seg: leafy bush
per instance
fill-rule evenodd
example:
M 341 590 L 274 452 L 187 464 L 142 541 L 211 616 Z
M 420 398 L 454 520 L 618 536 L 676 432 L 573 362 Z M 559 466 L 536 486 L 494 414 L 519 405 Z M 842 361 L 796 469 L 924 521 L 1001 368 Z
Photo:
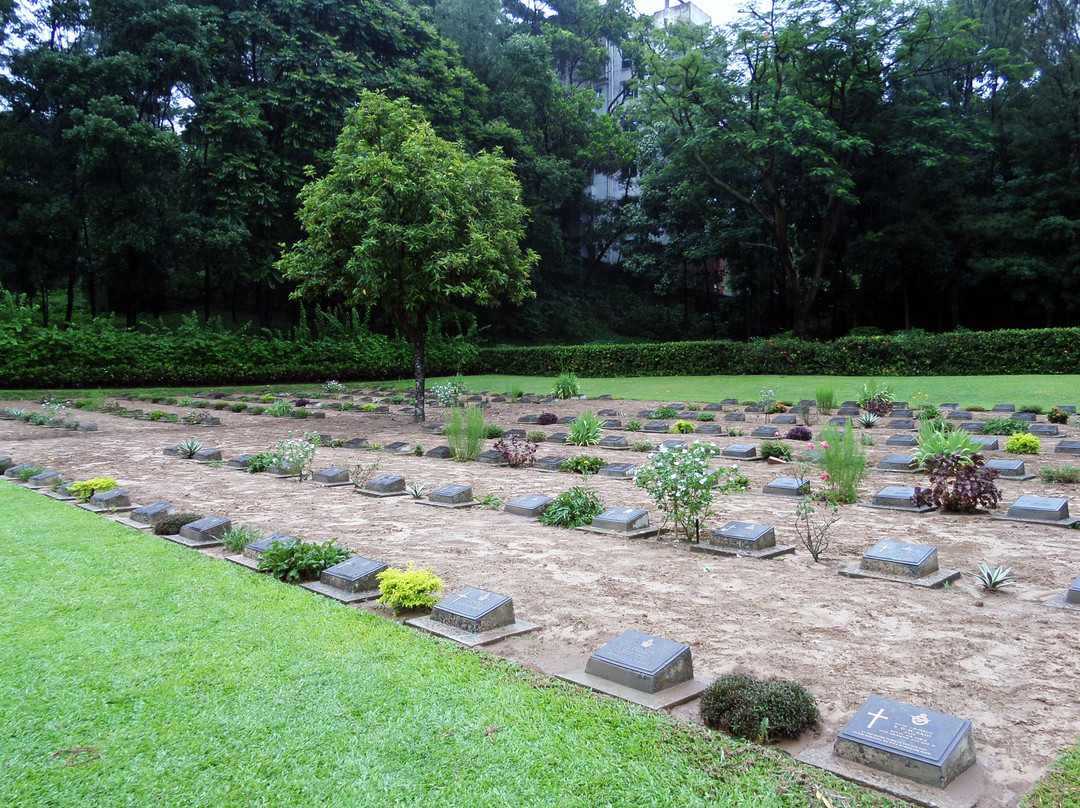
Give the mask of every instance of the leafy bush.
M 229 406 L 228 402 L 224 401 L 215 401 L 212 408 L 216 411 L 222 411 Z
M 702 693 L 700 707 L 702 720 L 708 727 L 721 730 L 733 736 L 764 742 L 772 738 L 795 739 L 819 721 L 819 714 L 814 698 L 804 685 L 793 681 L 764 680 L 745 674 L 725 674 L 716 680 Z
M 279 399 L 273 402 L 266 410 L 266 415 L 273 417 L 280 417 L 289 416 L 293 409 L 287 401 Z
M 209 423 L 212 416 L 205 412 L 198 410 L 194 410 L 181 418 L 180 421 L 189 425 L 200 425 Z
M 698 421 L 703 422 L 710 422 L 715 420 L 715 413 L 711 412 L 701 412 L 698 416 Z
M 499 438 L 504 434 L 505 430 L 502 426 L 495 424 L 485 424 L 485 439 L 494 439 Z
M 242 412 L 247 409 L 248 404 L 241 402 L 237 402 L 229 405 L 229 410 L 234 413 L 238 413 Z
M 863 384 L 859 394 L 856 399 L 860 407 L 868 413 L 879 417 L 889 415 L 893 410 L 892 402 L 894 398 L 892 390 L 886 382 L 875 380 Z
M 1022 413 L 1035 414 L 1041 414 L 1043 411 L 1043 406 L 1036 404 L 1023 404 L 1017 410 Z
M 1041 445 L 1037 436 L 1025 433 L 1021 434 L 1018 433 L 1011 436 L 1006 443 L 1004 448 L 1006 452 L 1014 454 L 1039 454 L 1041 449 Z
M 464 391 L 466 386 L 464 379 L 459 372 L 447 382 L 432 387 L 432 392 L 444 407 L 451 407 L 456 401 L 459 395 Z
M 969 435 L 965 432 L 951 430 L 950 426 L 947 421 L 933 420 L 923 420 L 920 425 L 917 447 L 913 453 L 916 460 L 922 465 L 932 457 L 958 454 L 969 456 L 975 451 L 975 447 Z
M 1043 481 L 1049 483 L 1080 483 L 1080 467 L 1066 464 L 1056 468 L 1045 466 L 1039 469 L 1039 478 Z
M 347 560 L 351 554 L 346 548 L 333 544 L 337 539 L 332 539 L 322 544 L 307 543 L 295 538 L 282 542 L 274 541 L 262 554 L 259 561 L 259 569 L 286 583 L 317 579 L 323 570 Z
M 413 562 L 409 561 L 405 569 L 388 568 L 377 575 L 381 595 L 377 602 L 390 607 L 396 613 L 404 610 L 434 607 L 439 601 L 438 596 L 444 584 L 432 571 L 424 569 L 416 569 Z
M 547 441 L 548 433 L 542 430 L 529 430 L 526 434 L 526 440 L 535 443 L 542 443 Z
M 580 394 L 580 386 L 575 374 L 571 370 L 560 374 L 554 383 L 551 393 L 552 396 L 559 399 L 567 399 Z
M 1063 411 L 1056 406 L 1052 406 L 1048 414 L 1048 422 L 1055 424 L 1064 424 L 1068 423 L 1069 413 Z
M 583 486 L 576 486 L 556 496 L 539 519 L 543 525 L 570 528 L 588 524 L 604 510 L 597 493 L 591 489 Z
M 154 525 L 153 532 L 158 535 L 173 535 L 178 534 L 181 528 L 186 525 L 204 518 L 201 515 L 192 513 L 181 513 L 167 518 L 159 522 Z
M 220 538 L 225 549 L 235 553 L 240 553 L 249 544 L 260 539 L 262 537 L 260 532 L 252 526 L 234 524 L 222 534 Z
M 857 488 L 869 473 L 866 463 L 866 453 L 857 445 L 850 421 L 847 428 L 842 435 L 836 426 L 826 427 L 823 431 L 818 460 L 826 486 L 825 498 L 833 502 L 854 503 L 858 497 Z
M 68 483 L 67 488 L 70 493 L 75 496 L 76 500 L 80 502 L 88 502 L 92 496 L 96 493 L 112 490 L 118 487 L 117 481 L 111 477 L 100 477 L 76 482 Z
M 404 403 L 405 399 L 403 395 L 398 394 L 390 397 L 390 404 L 395 405 L 400 405 Z
M 473 405 L 465 408 L 451 407 L 447 410 L 444 429 L 444 433 L 455 460 L 463 462 L 474 460 L 483 450 L 483 442 L 487 433 L 483 408 Z
M 659 408 L 652 413 L 653 418 L 660 420 L 666 420 L 676 418 L 678 414 L 674 408 L 664 406 Z
M 538 424 L 542 426 L 551 425 L 557 423 L 558 417 L 555 413 L 547 412 L 543 412 L 539 415 Z
M 624 426 L 625 430 L 632 432 L 636 432 L 641 430 L 643 425 L 640 421 L 636 420 L 628 420 Z
M 259 397 L 258 401 L 263 404 L 270 404 L 276 401 L 276 397 L 271 394 L 264 394 Z
M 992 509 L 997 507 L 1002 492 L 994 484 L 995 472 L 986 468 L 982 457 L 977 453 L 966 455 L 959 453 L 932 456 L 923 461 L 923 467 L 930 475 L 931 488 L 916 487 L 914 501 L 919 505 L 929 505 L 939 507 L 945 511 L 961 513 L 973 513 L 980 508 Z
M 670 427 L 669 432 L 673 434 L 692 434 L 695 430 L 695 426 L 692 422 L 684 420 L 678 420 Z
M 570 424 L 570 434 L 566 442 L 578 446 L 594 446 L 598 444 L 601 436 L 601 423 L 597 416 L 590 411 L 586 411 L 580 415 Z
M 23 483 L 28 482 L 30 478 L 42 473 L 45 470 L 41 467 L 36 465 L 27 465 L 17 471 L 17 479 Z
M 158 421 L 162 419 L 166 414 L 164 411 L 158 410 L 154 410 L 147 414 L 147 421 Z
M 1010 418 L 989 419 L 982 428 L 981 434 L 986 435 L 994 435 L 1005 436 L 1025 432 L 1027 431 L 1027 424 L 1023 422 Z
M 631 443 L 631 450 L 637 452 L 647 452 L 652 451 L 654 447 L 652 443 L 648 441 L 635 441 Z
M 778 440 L 764 440 L 758 448 L 758 453 L 762 458 L 776 457 L 790 462 L 794 457 L 794 452 L 792 447 Z
M 812 433 L 808 428 L 801 426 L 795 426 L 788 430 L 784 437 L 785 440 L 808 441 L 812 438 Z
M 365 413 L 373 413 L 378 409 L 378 405 L 373 403 L 368 403 L 360 404 L 359 408 L 360 412 Z
M 287 473 L 296 475 L 301 482 L 310 475 L 316 452 L 316 445 L 308 440 L 301 438 L 293 438 L 290 433 L 289 437 L 278 441 L 275 447 L 269 450 L 271 461 L 270 465 L 281 468 Z
M 567 459 L 560 464 L 559 470 L 564 472 L 579 473 L 586 475 L 596 473 L 607 464 L 602 458 L 593 456 L 580 455 Z
M 516 435 L 511 437 L 508 441 L 504 439 L 498 441 L 493 448 L 500 453 L 504 461 L 511 467 L 518 467 L 532 465 L 537 448 L 537 444 L 530 441 L 520 441 Z

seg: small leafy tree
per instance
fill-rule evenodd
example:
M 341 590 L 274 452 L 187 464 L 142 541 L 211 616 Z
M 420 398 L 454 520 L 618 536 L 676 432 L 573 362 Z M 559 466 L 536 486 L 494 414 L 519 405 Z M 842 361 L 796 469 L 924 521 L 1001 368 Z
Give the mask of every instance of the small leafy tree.
M 712 444 L 696 442 L 690 446 L 679 449 L 663 448 L 649 456 L 649 463 L 638 470 L 634 483 L 649 493 L 665 516 L 674 520 L 676 540 L 681 528 L 688 540 L 696 543 L 700 522 L 711 514 L 714 496 L 717 491 L 724 494 L 745 489 L 747 484 L 737 467 L 709 469 L 710 460 L 721 451 Z
M 429 319 L 452 305 L 455 299 L 493 307 L 502 296 L 519 303 L 528 296 L 529 269 L 538 257 L 532 250 L 520 250 L 526 212 L 512 162 L 495 153 L 468 154 L 461 145 L 444 141 L 406 98 L 392 101 L 381 93 L 364 91 L 339 138 L 329 174 L 313 180 L 301 190 L 299 218 L 307 236 L 285 253 L 277 265 L 286 278 L 298 284 L 294 296 L 332 296 L 352 305 L 383 307 L 404 332 L 414 348 L 416 419 L 424 420 L 425 350 Z

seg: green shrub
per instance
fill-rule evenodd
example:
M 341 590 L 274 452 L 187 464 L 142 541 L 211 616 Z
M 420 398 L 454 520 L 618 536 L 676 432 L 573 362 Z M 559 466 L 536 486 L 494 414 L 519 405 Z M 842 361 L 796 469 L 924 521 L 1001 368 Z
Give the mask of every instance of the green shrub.
M 1041 445 L 1037 436 L 1025 433 L 1019 433 L 1011 436 L 1004 446 L 1006 452 L 1014 454 L 1040 454 Z
M 596 473 L 607 464 L 602 458 L 584 455 L 580 455 L 567 459 L 560 464 L 559 470 L 564 472 L 579 473 L 586 475 Z
M 566 442 L 578 446 L 593 446 L 598 444 L 601 436 L 601 423 L 598 417 L 590 411 L 586 411 L 573 421 L 570 426 L 570 434 Z
M 483 408 L 474 405 L 466 407 L 464 411 L 458 407 L 450 407 L 447 411 L 445 420 L 444 433 L 455 460 L 463 462 L 474 460 L 483 450 L 483 442 L 487 434 Z
M 630 420 L 625 423 L 624 428 L 627 431 L 634 432 L 641 431 L 643 424 L 638 420 Z
M 1063 465 L 1055 468 L 1045 466 L 1039 469 L 1039 477 L 1043 482 L 1052 483 L 1076 483 L 1080 482 L 1080 467 L 1073 465 Z
M 604 510 L 597 493 L 591 489 L 583 486 L 576 486 L 556 496 L 539 519 L 543 525 L 570 528 L 588 524 Z
M 1055 424 L 1064 424 L 1068 423 L 1069 413 L 1063 411 L 1056 406 L 1050 408 L 1048 415 L 1048 422 Z
M 363 413 L 373 413 L 378 407 L 378 405 L 373 403 L 364 403 L 359 406 L 359 410 Z
M 186 525 L 204 518 L 201 515 L 193 513 L 181 513 L 167 518 L 159 522 L 154 525 L 153 532 L 158 535 L 173 535 L 178 534 L 181 528 Z
M 287 401 L 279 399 L 273 402 L 266 410 L 266 414 L 271 417 L 288 417 L 292 412 L 293 408 Z
M 773 739 L 795 739 L 819 721 L 819 714 L 814 698 L 806 687 L 795 681 L 764 680 L 745 674 L 725 674 L 716 680 L 702 693 L 700 705 L 701 717 L 706 726 L 723 731 L 733 736 L 763 742 Z
M 317 579 L 323 570 L 348 559 L 351 554 L 346 548 L 333 544 L 337 539 L 332 539 L 322 544 L 307 543 L 295 538 L 282 542 L 274 541 L 262 554 L 259 561 L 259 571 L 268 573 L 279 580 L 288 583 Z
M 167 414 L 163 411 L 159 410 L 154 410 L 147 414 L 147 421 L 158 421 L 162 419 Z
M 542 443 L 547 441 L 548 433 L 543 430 L 529 430 L 526 435 L 526 440 L 533 443 Z
M 388 568 L 377 575 L 381 595 L 377 602 L 391 608 L 395 614 L 404 610 L 423 608 L 431 608 L 439 602 L 438 596 L 444 584 L 432 571 L 424 569 L 416 569 L 413 562 L 409 561 L 405 569 Z
M 981 434 L 986 435 L 993 435 L 1006 436 L 1027 431 L 1027 424 L 1023 422 L 1010 418 L 998 418 L 988 420 L 981 430 Z
M 241 402 L 235 402 L 230 405 L 228 409 L 234 413 L 238 413 L 242 412 L 247 409 L 248 404 Z
M 560 374 L 554 383 L 551 393 L 552 396 L 559 399 L 568 399 L 580 394 L 580 385 L 574 372 L 567 371 Z
M 251 408 L 251 414 L 256 415 L 261 415 L 267 412 L 267 408 L 260 405 L 256 405 Z
M 495 439 L 499 438 L 504 434 L 505 430 L 502 426 L 495 424 L 485 424 L 485 439 Z
M 691 404 L 687 404 L 686 409 L 689 412 L 696 412 L 701 411 L 702 407 L 698 404 L 689 403 Z
M 698 416 L 698 421 L 703 422 L 709 422 L 714 421 L 716 416 L 713 412 L 701 412 Z
M 234 524 L 222 534 L 220 538 L 225 549 L 235 553 L 240 553 L 249 544 L 260 539 L 262 537 L 260 532 L 251 526 Z
M 666 420 L 676 418 L 678 414 L 674 408 L 664 406 L 659 408 L 652 413 L 653 418 L 660 420 Z
M 398 394 L 390 397 L 390 404 L 395 405 L 399 405 L 403 404 L 405 400 L 403 395 Z
M 88 502 L 92 496 L 96 493 L 112 490 L 118 487 L 117 481 L 111 477 L 99 477 L 81 481 L 74 482 L 66 484 L 68 491 L 80 502 Z
M 678 420 L 670 427 L 669 432 L 673 434 L 692 434 L 695 430 L 695 426 L 692 422 L 684 420 Z
M 951 426 L 947 421 L 933 420 L 925 420 L 920 423 L 920 429 L 917 447 L 913 453 L 916 460 L 921 464 L 933 457 L 958 454 L 964 456 L 969 456 L 975 451 L 975 447 L 969 435 L 965 432 L 951 430 Z
M 648 441 L 635 441 L 631 443 L 631 450 L 637 452 L 647 452 L 652 451 L 654 447 L 652 443 Z
M 826 487 L 825 497 L 832 502 L 854 503 L 858 497 L 857 488 L 869 473 L 866 463 L 866 454 L 857 444 L 850 420 L 847 421 L 847 428 L 842 435 L 835 425 L 827 427 L 823 430 L 818 461 Z
M 1035 414 L 1041 414 L 1043 411 L 1043 406 L 1036 404 L 1023 404 L 1017 410 L 1022 413 Z
M 778 440 L 764 440 L 758 448 L 758 453 L 762 458 L 776 457 L 790 462 L 794 457 L 794 452 L 791 446 Z
M 264 394 L 258 397 L 258 402 L 262 404 L 272 404 L 277 400 L 275 396 L 271 394 Z
M 27 465 L 17 471 L 17 479 L 22 482 L 28 482 L 30 478 L 42 473 L 44 470 L 42 467 L 34 465 Z
M 835 394 L 832 388 L 818 388 L 815 392 L 815 399 L 819 412 L 827 415 L 835 406 Z

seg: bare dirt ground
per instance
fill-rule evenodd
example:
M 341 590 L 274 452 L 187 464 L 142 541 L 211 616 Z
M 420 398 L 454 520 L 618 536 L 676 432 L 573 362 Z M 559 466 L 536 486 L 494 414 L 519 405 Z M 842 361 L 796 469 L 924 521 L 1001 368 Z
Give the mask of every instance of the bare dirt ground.
M 493 645 L 487 650 L 547 674 L 582 667 L 589 654 L 629 627 L 690 644 L 697 676 L 709 679 L 733 671 L 800 681 L 812 690 L 822 711 L 821 725 L 788 750 L 827 744 L 870 694 L 905 702 L 973 720 L 978 758 L 991 784 L 980 805 L 1012 805 L 1080 733 L 1077 699 L 1080 613 L 1047 607 L 1042 602 L 1065 591 L 1080 572 L 1080 534 L 1060 528 L 990 520 L 987 516 L 919 514 L 846 506 L 821 564 L 799 546 L 796 554 L 768 561 L 691 553 L 669 536 L 637 541 L 553 528 L 487 508 L 452 510 L 420 506 L 409 497 L 373 499 L 356 495 L 351 488 L 326 488 L 163 457 L 161 449 L 193 435 L 230 457 L 267 448 L 290 431 L 318 430 L 339 438 L 419 442 L 428 450 L 444 440 L 420 431 L 407 415 L 328 412 L 325 421 L 303 421 L 218 411 L 222 426 L 205 428 L 76 412 L 73 417 L 99 424 L 99 432 L 78 433 L 0 420 L 0 453 L 63 472 L 65 480 L 114 475 L 140 505 L 163 499 L 181 508 L 321 541 L 335 537 L 357 553 L 400 567 L 411 560 L 443 577 L 448 593 L 470 585 L 512 595 L 519 618 L 541 624 L 541 631 Z M 570 475 L 320 447 L 314 469 L 380 461 L 380 473 L 401 473 L 409 483 L 471 485 L 477 498 L 493 493 L 504 502 L 526 493 L 558 494 L 581 481 Z M 986 594 L 969 576 L 941 591 L 839 576 L 838 565 L 853 566 L 874 542 L 884 538 L 938 546 L 941 567 L 970 571 L 981 561 L 1013 567 L 1020 585 L 1000 594 Z M 709 530 L 735 519 L 775 525 L 779 544 L 799 544 L 793 528 L 795 500 L 759 494 L 765 482 L 792 470 L 756 462 L 743 464 L 753 492 L 719 499 Z M 553 411 L 562 416 L 610 406 L 626 419 L 665 402 L 568 402 L 553 404 L 492 404 L 487 419 L 511 429 L 521 414 Z M 589 478 L 605 504 L 648 508 L 654 525 L 664 520 L 645 493 L 627 481 Z M 1077 486 L 1001 480 L 1001 514 L 1019 494 L 1071 497 Z M 874 472 L 861 488 L 864 503 L 885 485 L 916 485 L 916 476 Z M 1029 471 L 1070 460 L 1051 453 L 1057 438 L 1047 438 L 1041 456 L 1026 458 Z M 868 453 L 872 464 L 895 449 L 884 442 L 895 431 L 878 428 Z M 613 462 L 646 462 L 646 455 L 626 451 L 588 450 Z M 536 456 L 576 454 L 576 447 L 548 444 Z M 718 445 L 758 442 L 750 437 L 708 437 Z M 692 702 L 675 713 L 694 720 L 698 706 Z M 131 405 L 185 414 L 189 409 L 141 404 Z M 764 419 L 747 415 L 746 433 Z M 662 440 L 664 436 L 629 434 L 630 439 Z M 1062 427 L 1063 437 L 1076 437 L 1077 427 Z

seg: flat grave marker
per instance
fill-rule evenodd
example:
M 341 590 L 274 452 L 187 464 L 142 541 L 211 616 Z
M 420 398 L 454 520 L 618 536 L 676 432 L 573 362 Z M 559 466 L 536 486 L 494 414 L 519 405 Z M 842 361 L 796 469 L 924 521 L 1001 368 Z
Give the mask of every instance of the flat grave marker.
M 870 503 L 866 507 L 922 513 L 934 510 L 933 506 L 925 505 L 916 505 L 913 499 L 915 495 L 915 488 L 906 486 L 886 486 L 877 492 Z
M 592 520 L 591 524 L 575 528 L 582 531 L 606 534 L 616 534 L 629 539 L 646 538 L 659 534 L 659 528 L 650 526 L 648 511 L 640 509 L 621 507 L 613 507 L 606 510 Z
M 763 426 L 761 427 L 757 427 L 751 431 L 751 437 L 762 438 L 775 438 L 780 436 L 780 430 L 773 427 Z
M 682 704 L 698 696 L 707 686 L 706 682 L 694 678 L 691 648 L 687 645 L 633 630 L 627 630 L 590 656 L 584 669 L 558 674 L 558 678 L 653 709 L 663 709 Z
M 311 478 L 313 483 L 326 487 L 334 487 L 350 485 L 351 483 L 350 475 L 348 470 L 340 467 L 332 467 L 314 473 Z
M 1014 404 L 999 403 L 994 405 L 991 412 L 1002 413 L 1013 413 L 1017 410 Z
M 774 527 L 750 522 L 730 521 L 716 530 L 706 539 L 706 543 L 689 545 L 692 551 L 732 556 L 745 556 L 764 559 L 794 553 L 794 546 L 777 545 Z
M 570 437 L 569 433 L 563 432 L 556 432 L 548 435 L 546 442 L 550 443 L 565 444 Z
M 302 582 L 301 587 L 345 603 L 363 602 L 377 599 L 380 595 L 377 576 L 389 566 L 382 562 L 359 556 L 354 556 L 323 571 L 318 581 Z
M 597 472 L 598 476 L 620 479 L 633 479 L 637 468 L 635 464 L 629 463 L 611 463 L 604 466 Z
M 252 454 L 242 454 L 226 461 L 226 467 L 229 468 L 241 470 L 246 470 L 256 456 Z
M 14 462 L 10 456 L 4 456 L 0 458 L 0 472 L 4 472 L 16 464 Z
M 87 502 L 79 507 L 94 513 L 116 513 L 127 512 L 133 509 L 128 490 L 121 488 L 115 488 L 108 491 L 94 493 Z
M 795 497 L 800 497 L 810 492 L 810 482 L 805 479 L 785 476 L 783 477 L 778 477 L 765 484 L 762 491 L 763 494 L 774 496 Z
M 1034 479 L 1036 475 L 1026 473 L 1025 462 L 1021 460 L 1001 459 L 994 459 L 986 462 L 985 467 L 987 469 L 996 472 L 999 479 L 1014 480 L 1021 481 Z
M 490 449 L 480 453 L 475 459 L 475 462 L 482 464 L 498 466 L 507 465 L 507 462 L 503 456 L 502 452 L 494 449 Z
M 598 448 L 618 450 L 628 450 L 630 446 L 628 439 L 624 436 L 610 435 L 612 436 L 606 436 L 599 441 Z
M 504 512 L 531 519 L 538 519 L 554 500 L 550 496 L 534 494 L 527 494 L 516 498 L 504 505 Z
M 537 625 L 516 620 L 512 598 L 504 595 L 472 587 L 466 588 L 445 598 L 434 607 L 430 616 L 409 620 L 405 623 L 426 632 L 452 640 L 466 647 L 477 647 L 536 630 Z
M 915 424 L 914 420 L 906 418 L 896 418 L 889 421 L 886 426 L 890 429 L 910 430 L 915 428 Z
M 664 421 L 651 421 L 642 426 L 642 431 L 652 433 L 666 433 L 670 430 L 668 424 Z
M 745 422 L 746 420 L 745 414 L 741 413 L 730 413 L 724 416 L 723 420 L 729 422 Z
M 898 408 L 894 407 L 891 414 L 894 418 L 901 419 L 912 419 L 915 414 L 914 410 L 907 408 Z
M 342 446 L 347 449 L 362 449 L 369 446 L 369 441 L 365 438 L 359 437 L 356 437 L 345 440 Z
M 45 470 L 29 478 L 26 484 L 29 488 L 47 488 L 60 483 L 63 479 L 60 472 L 53 470 Z
M 240 554 L 227 556 L 226 560 L 254 571 L 259 571 L 260 560 L 264 552 L 275 543 L 284 543 L 290 541 L 295 541 L 295 537 L 285 534 L 274 532 L 249 543 L 243 548 Z
M 918 465 L 914 456 L 910 454 L 890 454 L 881 459 L 876 469 L 880 471 L 902 473 L 918 473 Z
M 971 438 L 972 444 L 978 452 L 995 451 L 1000 450 L 1000 444 L 997 437 L 978 435 Z
M 852 578 L 865 578 L 913 584 L 921 587 L 935 589 L 960 578 L 961 574 L 958 570 L 940 569 L 936 547 L 912 543 L 883 540 L 878 542 L 863 555 L 857 568 L 843 567 L 837 571 L 842 576 Z
M 1012 420 L 1014 420 L 1026 423 L 1034 423 L 1037 421 L 1037 417 L 1035 413 L 1028 413 L 1022 412 L 1020 413 L 1016 413 L 1011 416 Z
M 696 434 L 705 435 L 722 435 L 722 427 L 718 425 L 706 423 L 697 427 L 696 430 Z
M 452 459 L 453 453 L 449 446 L 438 446 L 429 450 L 425 453 L 425 457 L 430 457 L 434 459 Z
M 748 460 L 756 460 L 760 459 L 757 454 L 757 447 L 753 445 L 739 444 L 732 444 L 721 450 L 721 456 L 725 458 Z
M 218 462 L 222 460 L 223 458 L 221 451 L 217 449 L 201 449 L 194 454 L 192 459 L 200 463 Z
M 604 429 L 621 429 L 623 425 L 621 420 L 615 419 L 607 419 L 602 421 L 600 425 Z
M 560 467 L 568 458 L 564 456 L 547 456 L 534 460 L 533 469 L 543 472 L 558 472 Z
M 178 536 L 163 536 L 168 540 L 196 549 L 221 546 L 220 536 L 231 527 L 231 520 L 214 515 L 210 515 L 181 527 Z
M 860 415 L 861 411 L 860 407 L 856 406 L 843 406 L 837 409 L 837 415 L 840 416 L 856 417 Z
M 1019 497 L 1009 508 L 1005 515 L 991 518 L 998 520 L 1015 521 L 1071 528 L 1080 522 L 1080 518 L 1070 517 L 1069 512 L 1068 500 L 1064 498 L 1025 495 Z
M 142 530 L 152 529 L 158 523 L 176 514 L 178 509 L 172 504 L 161 500 L 132 510 L 125 517 L 118 520 L 122 524 Z
M 1080 455 L 1080 440 L 1062 440 L 1064 441 L 1059 441 L 1054 450 L 1054 454 Z
M 1066 591 L 1044 602 L 1046 605 L 1076 611 L 1080 611 L 1080 576 L 1078 576 Z
M 454 509 L 474 506 L 479 503 L 474 499 L 472 487 L 467 485 L 447 484 L 431 492 L 426 500 L 422 499 L 414 500 L 420 504 Z
M 407 455 L 413 453 L 413 447 L 411 443 L 399 441 L 388 444 L 384 447 L 384 451 L 397 455 Z
M 916 437 L 911 435 L 894 435 L 887 438 L 885 445 L 889 446 L 912 447 L 919 445 Z
M 688 441 L 676 439 L 670 439 L 661 442 L 658 447 L 670 451 L 681 451 L 689 447 Z
M 977 421 L 967 421 L 957 424 L 960 431 L 976 435 L 981 434 L 984 427 L 984 423 Z
M 1031 424 L 1028 428 L 1028 433 L 1038 436 L 1048 436 L 1052 437 L 1060 434 L 1059 429 L 1057 424 Z
M 778 425 L 793 425 L 798 423 L 797 415 L 786 414 L 774 415 L 773 422 Z
M 406 495 L 404 476 L 388 474 L 378 476 L 367 481 L 363 488 L 357 489 L 358 493 L 368 496 L 377 497 L 389 497 Z

